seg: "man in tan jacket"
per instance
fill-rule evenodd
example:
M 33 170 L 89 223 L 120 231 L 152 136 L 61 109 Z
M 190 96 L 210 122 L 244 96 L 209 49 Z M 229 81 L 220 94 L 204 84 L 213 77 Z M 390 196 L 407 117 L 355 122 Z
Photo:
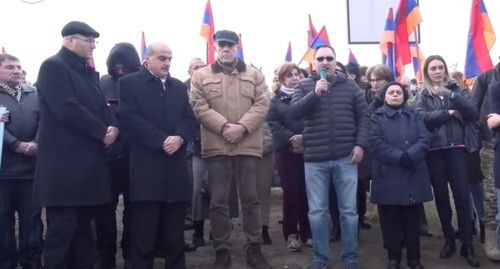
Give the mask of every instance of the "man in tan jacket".
M 247 263 L 256 268 L 263 269 L 272 268 L 261 254 L 261 223 L 259 215 L 259 203 L 257 189 L 257 164 L 263 153 L 263 132 L 262 125 L 266 116 L 269 102 L 267 85 L 261 72 L 239 60 L 236 56 L 238 45 L 238 36 L 232 31 L 223 30 L 217 32 L 214 37 L 217 59 L 215 63 L 198 70 L 191 79 L 191 97 L 195 114 L 201 124 L 201 134 L 202 156 L 206 163 L 209 179 L 209 187 L 211 196 L 210 213 L 210 219 L 216 252 L 214 268 L 228 268 L 231 262 L 230 245 L 228 241 L 231 232 L 228 208 L 228 196 L 233 178 L 237 181 L 243 218 L 243 228 L 248 240 L 247 248 Z

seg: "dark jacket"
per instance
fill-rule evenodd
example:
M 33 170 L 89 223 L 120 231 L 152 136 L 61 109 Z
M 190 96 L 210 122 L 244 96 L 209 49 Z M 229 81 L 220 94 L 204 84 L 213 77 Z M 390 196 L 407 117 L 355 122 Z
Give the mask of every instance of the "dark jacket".
M 279 152 L 292 152 L 292 147 L 290 141 L 291 137 L 298 134 L 302 134 L 304 126 L 304 119 L 295 120 L 291 118 L 290 109 L 290 103 L 293 98 L 280 91 L 271 99 L 267 117 L 267 121 L 272 134 L 274 149 Z
M 495 136 L 492 131 L 488 127 L 486 122 L 487 120 L 487 116 L 490 112 L 489 97 L 489 91 L 492 86 L 493 82 L 500 81 L 500 62 L 494 68 L 483 73 L 478 76 L 474 83 L 472 91 L 472 99 L 475 103 L 480 115 L 479 119 L 483 127 L 483 136 L 484 140 L 489 141 Z
M 34 203 L 43 206 L 77 206 L 102 204 L 111 201 L 111 191 L 103 141 L 108 127 L 116 124 L 114 117 L 106 104 L 105 98 L 99 86 L 99 79 L 98 74 L 87 66 L 85 60 L 74 53 L 63 47 L 56 55 L 44 61 L 41 66 L 38 77 L 37 83 L 40 105 L 40 116 L 38 144 L 38 154 L 33 192 Z
M 494 168 L 495 174 L 495 188 L 500 189 L 500 127 L 494 128 L 495 138 L 495 144 L 494 148 L 495 152 Z M 500 80 L 493 83 L 491 88 L 489 92 L 489 95 L 490 113 L 495 113 L 500 114 Z
M 138 72 L 127 75 L 119 79 L 119 86 L 122 121 L 123 126 L 129 135 L 130 157 L 130 172 L 131 176 L 130 197 L 130 202 L 145 201 L 161 201 L 171 203 L 191 200 L 190 189 L 187 176 L 186 143 L 193 139 L 196 126 L 195 116 L 189 103 L 185 85 L 179 80 L 169 77 L 166 81 L 164 90 L 160 79 L 156 77 L 145 68 Z M 185 142 L 180 149 L 171 156 L 164 152 L 162 147 L 166 137 L 180 135 Z
M 0 171 L 0 178 L 5 179 L 13 178 L 20 179 L 34 179 L 34 174 L 36 161 L 36 157 L 14 152 L 21 142 L 36 142 L 37 136 L 39 117 L 39 113 L 38 96 L 35 88 L 27 85 L 22 85 L 20 90 L 22 91 L 21 100 L 19 103 L 12 95 L 0 90 L 0 104 L 6 107 L 10 114 L 9 122 L 5 123 L 2 156 Z
M 321 96 L 317 96 L 314 91 L 316 82 L 320 78 L 317 74 L 300 81 L 293 95 L 291 105 L 291 115 L 293 119 L 299 119 L 304 118 L 304 160 L 307 162 L 319 162 L 339 159 L 350 155 L 354 146 L 357 145 L 367 149 L 368 145 L 369 119 L 366 113 L 367 105 L 365 99 L 364 92 L 360 90 L 354 81 L 349 80 L 342 74 L 338 73 L 334 81 L 330 82 L 330 86 L 327 93 Z
M 446 95 L 442 101 L 439 96 L 432 95 L 426 88 L 417 94 L 414 105 L 415 110 L 419 112 L 423 117 L 425 125 L 432 134 L 431 150 L 451 148 L 458 146 L 464 146 L 464 124 L 469 123 L 475 120 L 477 116 L 477 109 L 467 93 L 461 89 L 456 83 L 452 83 L 445 86 L 453 92 L 452 97 Z M 455 116 L 450 116 L 448 110 L 456 110 Z
M 101 77 L 100 83 L 106 99 L 109 102 L 113 102 L 109 100 L 119 100 L 118 91 L 118 80 L 120 76 L 113 68 L 118 64 L 122 64 L 127 71 L 131 73 L 139 71 L 141 67 L 140 59 L 136 49 L 131 43 L 117 43 L 111 50 L 106 61 L 108 74 Z M 111 158 L 122 157 L 128 156 L 128 137 L 122 126 L 120 126 L 120 116 L 117 112 L 113 115 L 118 119 L 118 127 L 120 130 L 120 135 L 116 141 L 112 144 L 108 150 L 108 153 Z
M 425 157 L 430 145 L 430 134 L 426 128 L 421 117 L 415 112 L 405 105 L 400 112 L 385 105 L 373 113 L 371 119 L 370 137 L 369 139 L 373 156 L 372 167 L 372 179 L 371 202 L 376 204 L 391 205 L 412 205 L 432 200 L 431 184 L 426 164 Z M 411 169 L 405 168 L 399 164 L 403 152 L 407 152 L 413 164 Z

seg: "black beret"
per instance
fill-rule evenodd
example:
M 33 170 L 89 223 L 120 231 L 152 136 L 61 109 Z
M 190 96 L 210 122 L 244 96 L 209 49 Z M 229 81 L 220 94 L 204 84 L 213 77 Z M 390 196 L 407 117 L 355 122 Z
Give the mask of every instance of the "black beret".
M 77 21 L 72 21 L 70 22 L 64 26 L 61 32 L 62 36 L 64 37 L 72 35 L 79 34 L 84 36 L 97 38 L 99 37 L 99 33 L 87 24 L 83 22 Z
M 237 44 L 239 39 L 238 36 L 235 32 L 227 30 L 219 30 L 221 31 L 217 31 L 214 35 L 214 41 L 217 42 L 223 41 L 235 44 Z

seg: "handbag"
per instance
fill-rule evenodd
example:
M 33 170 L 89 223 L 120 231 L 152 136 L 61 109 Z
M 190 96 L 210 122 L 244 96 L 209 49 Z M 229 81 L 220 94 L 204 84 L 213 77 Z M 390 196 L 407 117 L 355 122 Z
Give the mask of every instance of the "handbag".
M 464 126 L 465 137 L 464 140 L 467 152 L 471 153 L 480 150 L 482 145 L 482 126 L 480 122 L 478 121 L 474 121 L 469 123 Z

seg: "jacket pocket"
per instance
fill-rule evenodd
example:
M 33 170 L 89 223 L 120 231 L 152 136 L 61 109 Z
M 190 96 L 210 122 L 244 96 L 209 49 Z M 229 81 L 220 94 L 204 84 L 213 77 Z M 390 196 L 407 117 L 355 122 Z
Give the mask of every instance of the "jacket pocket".
M 221 79 L 205 79 L 202 84 L 202 85 L 205 90 L 205 92 L 207 100 L 211 100 L 213 99 L 222 97 L 223 94 L 222 91 Z
M 242 96 L 251 100 L 253 104 L 254 97 L 255 99 L 255 89 L 256 85 L 255 79 L 254 79 L 250 77 L 241 77 L 241 92 Z

